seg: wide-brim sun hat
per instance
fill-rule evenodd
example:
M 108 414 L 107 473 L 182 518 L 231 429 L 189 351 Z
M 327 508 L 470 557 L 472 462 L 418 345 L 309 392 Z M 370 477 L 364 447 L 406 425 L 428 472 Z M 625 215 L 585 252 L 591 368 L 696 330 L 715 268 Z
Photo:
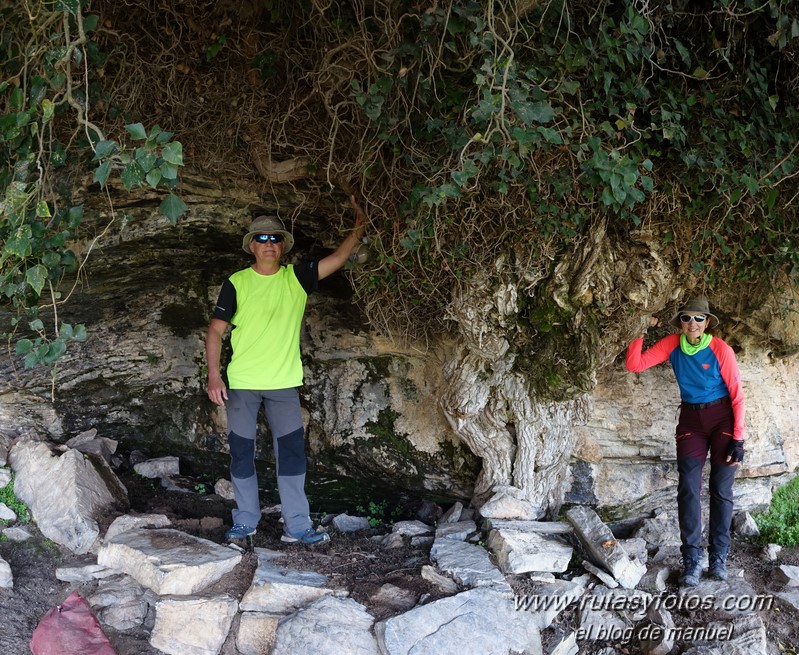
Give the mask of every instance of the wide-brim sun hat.
M 247 233 L 243 238 L 242 245 L 244 251 L 249 254 L 252 254 L 250 246 L 252 239 L 259 234 L 280 234 L 284 237 L 283 246 L 283 254 L 288 253 L 293 247 L 294 243 L 294 239 L 291 233 L 286 230 L 282 221 L 276 216 L 258 216 L 252 222 Z
M 710 312 L 709 303 L 707 298 L 702 296 L 698 296 L 689 299 L 676 313 L 672 318 L 670 323 L 675 327 L 681 327 L 680 315 L 687 312 L 694 313 L 701 313 L 707 316 L 707 329 L 714 329 L 719 323 L 719 318 Z

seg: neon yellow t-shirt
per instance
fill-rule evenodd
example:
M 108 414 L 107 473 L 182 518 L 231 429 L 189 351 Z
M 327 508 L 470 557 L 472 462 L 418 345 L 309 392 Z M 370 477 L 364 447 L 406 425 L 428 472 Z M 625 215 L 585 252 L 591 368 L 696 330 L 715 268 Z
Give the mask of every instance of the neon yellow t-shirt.
M 282 267 L 274 275 L 261 275 L 249 267 L 232 275 L 228 278 L 236 290 L 236 309 L 230 321 L 233 326 L 231 337 L 233 356 L 226 370 L 230 389 L 268 390 L 290 388 L 302 385 L 303 377 L 299 338 L 307 298 L 307 294 L 295 275 L 292 265 Z

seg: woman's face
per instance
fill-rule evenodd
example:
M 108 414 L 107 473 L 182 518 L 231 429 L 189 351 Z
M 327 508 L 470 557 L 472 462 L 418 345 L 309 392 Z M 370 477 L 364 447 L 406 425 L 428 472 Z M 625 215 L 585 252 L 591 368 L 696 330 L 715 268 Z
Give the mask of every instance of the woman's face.
M 680 317 L 681 325 L 681 330 L 690 343 L 694 344 L 698 342 L 704 334 L 707 324 L 708 319 L 707 315 L 697 312 L 683 312 Z M 691 317 L 690 321 L 686 322 L 687 317 Z M 701 321 L 697 321 L 696 318 L 701 318 Z

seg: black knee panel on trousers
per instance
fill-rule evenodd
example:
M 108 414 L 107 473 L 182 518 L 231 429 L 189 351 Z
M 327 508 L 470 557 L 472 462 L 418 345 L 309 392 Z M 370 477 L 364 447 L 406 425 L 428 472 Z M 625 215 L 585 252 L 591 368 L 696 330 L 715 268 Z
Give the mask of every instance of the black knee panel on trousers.
M 304 429 L 301 428 L 286 435 L 282 436 L 277 439 L 278 448 L 277 463 L 277 472 L 278 476 L 292 476 L 301 475 L 306 473 L 306 460 L 304 446 Z
M 245 479 L 255 475 L 255 466 L 254 462 L 255 452 L 255 440 L 242 437 L 231 431 L 228 436 L 231 459 L 231 475 L 239 479 Z

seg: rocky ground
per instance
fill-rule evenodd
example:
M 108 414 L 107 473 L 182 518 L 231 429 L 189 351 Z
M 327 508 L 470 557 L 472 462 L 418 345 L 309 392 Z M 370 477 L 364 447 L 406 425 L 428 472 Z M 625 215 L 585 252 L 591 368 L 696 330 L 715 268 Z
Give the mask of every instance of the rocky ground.
M 442 592 L 419 575 L 423 566 L 429 563 L 427 549 L 407 546 L 390 549 L 377 545 L 370 537 L 388 531 L 388 527 L 378 528 L 371 534 L 344 535 L 336 533 L 330 543 L 312 548 L 282 544 L 277 515 L 266 516 L 253 540 L 253 545 L 287 552 L 284 566 L 318 572 L 327 575 L 335 586 L 350 590 L 351 597 L 366 607 L 379 620 L 392 614 L 391 608 L 377 600 L 377 592 L 386 583 L 411 591 L 417 598 L 443 596 Z M 62 601 L 74 590 L 84 595 L 91 593 L 90 583 L 64 583 L 55 578 L 56 567 L 91 561 L 91 557 L 77 557 L 42 537 L 32 526 L 35 537 L 27 542 L 14 542 L 0 539 L 0 555 L 10 564 L 14 577 L 14 590 L 0 589 L 0 638 L 4 655 L 28 655 L 30 635 L 45 612 Z M 135 512 L 165 514 L 173 520 L 176 528 L 221 543 L 230 515 L 231 502 L 217 496 L 167 491 L 154 482 L 129 474 L 123 477 Z M 759 612 L 767 627 L 770 655 L 799 652 L 799 613 L 776 597 L 770 607 Z M 770 575 L 774 564 L 765 560 L 760 545 L 736 539 L 729 562 L 732 570 L 742 569 L 746 579 L 759 594 L 770 595 Z M 116 633 L 109 629 L 108 635 L 120 655 L 157 655 L 161 653 L 149 645 L 146 630 Z M 216 585 L 239 599 L 249 586 L 257 563 L 254 554 L 248 553 L 238 567 Z M 595 654 L 610 646 L 615 650 L 604 652 L 637 655 L 643 652 L 638 643 L 615 640 L 579 641 L 580 653 Z M 572 606 L 560 615 L 553 627 L 543 633 L 545 646 L 561 631 L 571 630 L 576 624 L 576 607 Z M 697 626 L 720 618 L 709 612 L 673 612 L 676 624 Z M 799 548 L 782 549 L 778 563 L 799 565 Z M 510 580 L 518 594 L 529 592 L 529 578 L 520 576 Z M 676 575 L 668 579 L 667 593 L 677 593 Z M 564 576 L 584 574 L 584 570 L 576 566 Z M 677 647 L 673 653 L 685 652 Z

